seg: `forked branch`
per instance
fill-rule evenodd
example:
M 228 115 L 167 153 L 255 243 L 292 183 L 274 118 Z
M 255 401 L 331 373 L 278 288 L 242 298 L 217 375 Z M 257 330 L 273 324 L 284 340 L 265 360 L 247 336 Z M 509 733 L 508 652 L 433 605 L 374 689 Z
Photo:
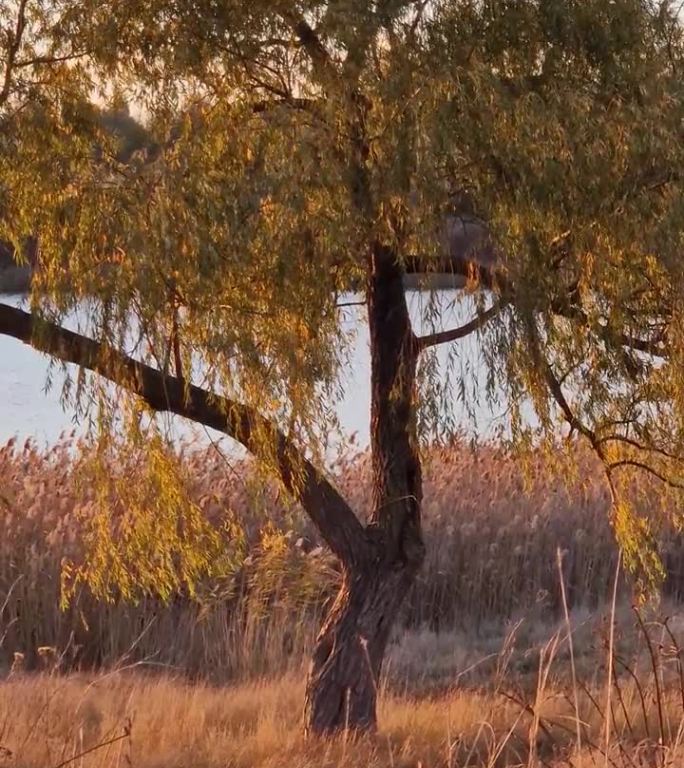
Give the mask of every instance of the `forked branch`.
M 599 437 L 596 431 L 585 425 L 574 412 L 563 392 L 562 387 L 549 364 L 538 349 L 534 353 L 539 365 L 543 368 L 545 379 L 552 397 L 572 431 L 577 432 L 587 439 L 596 455 L 602 463 L 614 498 L 617 492 L 613 480 L 614 471 L 621 468 L 630 468 L 642 471 L 652 476 L 670 488 L 684 490 L 684 482 L 680 479 L 676 479 L 668 472 L 675 471 L 679 466 L 680 472 L 684 465 L 684 459 L 671 452 L 655 447 L 651 448 L 627 437 L 611 434 Z M 622 443 L 640 452 L 657 455 L 675 465 L 663 470 L 652 463 L 629 457 L 612 459 L 606 452 L 605 445 L 614 442 Z
M 510 304 L 516 304 L 516 291 L 501 265 L 495 264 L 483 263 L 477 259 L 455 254 L 447 254 L 433 259 L 425 258 L 420 255 L 411 255 L 405 260 L 404 269 L 407 275 L 422 275 L 427 276 L 441 274 L 456 276 L 479 287 L 496 293 Z M 552 301 L 549 308 L 554 315 L 593 330 L 606 345 L 614 349 L 619 346 L 637 352 L 664 359 L 669 355 L 667 328 L 649 338 L 641 338 L 628 333 L 614 332 L 608 326 L 598 327 L 594 326 L 576 298 L 573 302 L 565 295 Z M 460 338 L 458 331 L 454 331 L 456 338 Z

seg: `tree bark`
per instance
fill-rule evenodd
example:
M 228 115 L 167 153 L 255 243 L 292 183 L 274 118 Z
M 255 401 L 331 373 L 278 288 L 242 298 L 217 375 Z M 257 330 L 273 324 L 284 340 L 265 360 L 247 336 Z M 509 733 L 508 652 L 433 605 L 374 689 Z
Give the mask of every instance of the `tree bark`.
M 330 735 L 344 730 L 355 731 L 373 731 L 377 724 L 376 704 L 382 664 L 391 632 L 405 595 L 413 580 L 413 573 L 407 568 L 384 569 L 378 559 L 365 567 L 346 574 L 336 601 L 318 637 L 312 660 L 307 683 L 305 709 L 305 722 L 307 733 L 314 735 Z
M 415 431 L 415 375 L 419 347 L 412 330 L 404 293 L 401 269 L 392 250 L 376 244 L 372 254 L 369 272 L 368 301 L 372 366 L 371 442 L 373 474 L 373 506 L 366 532 L 368 538 L 367 557 L 346 568 L 340 593 L 318 637 L 311 664 L 306 690 L 305 723 L 308 734 L 325 735 L 345 730 L 364 731 L 375 729 L 377 722 L 377 696 L 382 666 L 391 631 L 406 595 L 425 556 L 419 520 L 422 496 L 421 468 Z
M 371 345 L 371 440 L 373 483 L 373 509 L 371 524 L 381 531 L 386 566 L 400 562 L 419 568 L 424 556 L 421 530 L 422 476 L 416 431 L 416 370 L 420 347 L 412 329 L 403 283 L 403 271 L 392 249 L 377 244 L 372 255 L 368 293 L 368 315 Z

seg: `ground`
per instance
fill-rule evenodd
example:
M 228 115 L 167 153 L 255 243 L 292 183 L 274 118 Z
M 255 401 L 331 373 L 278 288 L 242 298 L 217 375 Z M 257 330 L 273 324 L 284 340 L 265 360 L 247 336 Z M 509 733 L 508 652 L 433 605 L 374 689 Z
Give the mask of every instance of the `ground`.
M 684 695 L 678 649 L 681 621 L 656 622 L 643 611 L 644 628 L 626 604 L 616 611 L 613 654 L 605 647 L 603 630 L 610 626 L 610 610 L 571 616 L 577 676 L 573 683 L 566 625 L 530 626 L 511 624 L 508 635 L 469 637 L 456 633 L 410 632 L 395 642 L 381 696 L 379 733 L 362 738 L 343 736 L 333 741 L 305 740 L 301 730 L 304 669 L 280 677 L 220 686 L 185 679 L 178 671 L 148 663 L 122 664 L 97 674 L 59 674 L 59 658 L 49 657 L 43 673 L 25 673 L 18 664 L 0 687 L 0 765 L 47 768 L 72 764 L 81 768 L 226 768 L 326 767 L 425 768 L 610 765 L 616 768 L 643 766 L 678 766 L 684 764 Z M 614 713 L 607 728 L 605 711 Z M 606 685 L 609 673 L 615 684 Z

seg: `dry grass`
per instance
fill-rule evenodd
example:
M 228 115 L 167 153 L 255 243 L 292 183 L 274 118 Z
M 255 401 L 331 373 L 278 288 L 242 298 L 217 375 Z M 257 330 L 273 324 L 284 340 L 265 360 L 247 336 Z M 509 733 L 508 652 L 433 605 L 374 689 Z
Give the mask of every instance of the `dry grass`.
M 83 552 L 80 520 L 92 513 L 93 500 L 88 488 L 78 488 L 76 480 L 77 446 L 67 438 L 45 453 L 30 444 L 0 448 L 0 589 L 1 623 L 0 664 L 10 667 L 15 652 L 24 653 L 27 666 L 39 666 L 39 646 L 59 648 L 64 667 L 90 668 L 144 659 L 198 676 L 210 674 L 214 681 L 243 679 L 266 674 L 283 674 L 299 668 L 336 582 L 335 564 L 319 546 L 306 520 L 267 487 L 249 482 L 249 467 L 241 464 L 230 470 L 216 450 L 186 451 L 182 461 L 192 479 L 191 493 L 210 519 L 220 522 L 228 509 L 237 512 L 249 541 L 249 556 L 220 592 L 197 604 L 177 593 L 167 606 L 148 596 L 136 604 L 102 604 L 83 590 L 65 613 L 58 609 L 62 558 L 80 559 Z M 561 612 L 556 550 L 564 550 L 564 570 L 570 608 L 595 608 L 609 593 L 615 565 L 615 544 L 608 522 L 608 495 L 600 476 L 587 458 L 581 460 L 576 481 L 568 484 L 542 466 L 534 466 L 526 481 L 517 463 L 490 446 L 477 451 L 459 444 L 431 453 L 426 464 L 425 515 L 428 561 L 407 603 L 403 625 L 435 631 L 465 631 L 466 635 L 496 636 L 508 620 L 524 615 L 530 624 L 558 618 Z M 338 484 L 362 514 L 368 494 L 367 460 L 362 455 L 336 465 Z M 670 575 L 665 592 L 676 601 L 684 588 L 684 550 L 681 536 L 669 533 L 665 555 Z
M 634 637 L 620 637 L 624 647 L 616 651 L 614 663 L 627 651 L 630 655 L 613 680 L 610 707 L 606 707 L 606 660 L 593 653 L 593 670 L 577 686 L 577 714 L 567 677 L 567 635 L 557 630 L 534 628 L 538 641 L 521 653 L 535 662 L 523 673 L 516 669 L 514 643 L 534 638 L 509 636 L 500 648 L 488 673 L 478 673 L 479 684 L 467 684 L 457 674 L 444 676 L 445 690 L 433 696 L 393 693 L 386 687 L 381 694 L 379 734 L 357 740 L 346 734 L 335 740 L 305 740 L 301 734 L 302 674 L 223 687 L 124 670 L 96 676 L 12 675 L 0 687 L 0 764 L 42 768 L 72 765 L 84 768 L 132 766 L 139 768 L 188 768 L 345 767 L 482 768 L 609 765 L 615 768 L 675 768 L 683 763 L 684 693 L 678 661 L 663 645 L 651 658 L 643 633 L 641 646 L 630 644 Z M 439 655 L 444 653 L 424 634 L 415 645 L 403 648 L 418 663 L 417 649 Z M 654 649 L 666 631 L 662 624 L 649 624 L 647 632 Z M 617 619 L 619 633 L 630 631 L 624 616 Z M 605 712 L 611 711 L 607 749 Z M 674 625 L 672 635 L 676 642 L 683 628 Z M 582 629 L 575 623 L 576 643 Z M 580 744 L 575 736 L 579 716 Z
M 0 689 L 0 716 L 4 725 L 0 743 L 13 754 L 15 762 L 27 768 L 55 766 L 119 735 L 125 737 L 73 763 L 85 767 L 131 765 L 141 768 L 191 768 L 279 766 L 410 766 L 457 765 L 456 758 L 472 750 L 480 765 L 519 717 L 516 706 L 483 694 L 454 692 L 436 700 L 416 700 L 385 697 L 381 703 L 382 736 L 355 743 L 346 740 L 306 743 L 301 734 L 300 715 L 303 687 L 300 679 L 283 678 L 277 682 L 252 683 L 220 690 L 200 685 L 188 686 L 179 681 L 128 677 L 113 678 L 93 683 L 77 677 L 64 680 L 43 677 L 5 683 Z

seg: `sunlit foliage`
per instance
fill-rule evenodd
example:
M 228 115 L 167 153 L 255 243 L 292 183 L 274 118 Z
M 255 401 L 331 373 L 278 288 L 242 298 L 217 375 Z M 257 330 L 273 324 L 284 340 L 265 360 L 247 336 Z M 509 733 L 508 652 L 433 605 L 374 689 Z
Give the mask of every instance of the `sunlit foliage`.
M 510 410 L 505 432 L 521 445 L 542 440 L 552 448 L 565 424 L 588 441 L 604 461 L 616 499 L 624 470 L 650 469 L 668 486 L 679 485 L 684 421 L 682 284 L 683 160 L 682 28 L 673 3 L 642 0 L 486 0 L 278 2 L 101 2 L 97 0 L 10 0 L 0 3 L 2 75 L 0 86 L 0 237 L 20 244 L 37 234 L 41 251 L 31 297 L 33 310 L 60 321 L 89 301 L 88 332 L 179 377 L 256 407 L 320 462 L 350 340 L 337 306 L 351 290 L 361 290 L 372 242 L 388 243 L 405 264 L 417 257 L 434 270 L 444 252 L 444 222 L 449 214 L 470 215 L 488 224 L 500 267 L 494 282 L 501 309 L 480 332 L 488 375 L 481 385 L 490 396 L 502 387 Z M 428 365 L 422 422 L 428 431 L 443 430 L 451 399 L 469 395 L 462 366 L 453 365 L 446 389 Z M 647 539 L 619 502 L 616 527 L 631 554 L 643 550 Z M 140 124 L 135 141 L 101 116 L 127 103 Z M 425 304 L 426 320 L 438 329 L 445 310 L 436 295 Z M 361 123 L 370 143 L 362 148 L 357 132 Z

